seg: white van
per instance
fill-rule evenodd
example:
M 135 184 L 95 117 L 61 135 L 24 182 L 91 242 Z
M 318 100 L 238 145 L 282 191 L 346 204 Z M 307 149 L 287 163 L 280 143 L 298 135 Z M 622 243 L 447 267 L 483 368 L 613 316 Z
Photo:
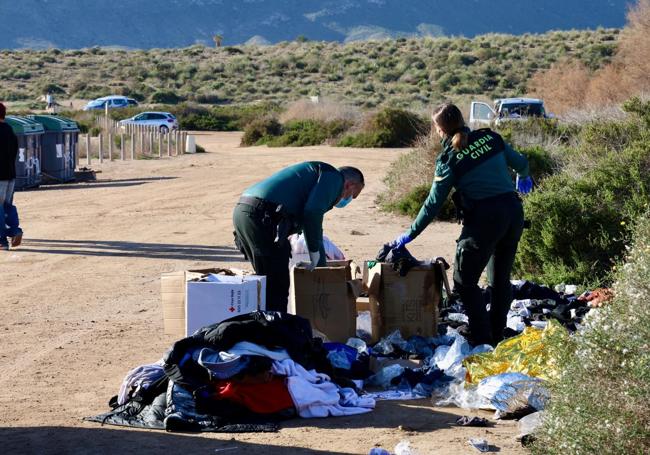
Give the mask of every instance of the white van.
M 501 123 L 507 121 L 515 121 L 533 117 L 549 118 L 550 116 L 546 114 L 543 101 L 541 99 L 529 98 L 506 98 L 495 100 L 493 106 L 483 102 L 472 102 L 470 112 L 469 123 L 471 128 L 479 128 Z
M 109 109 L 118 108 L 123 108 L 139 104 L 134 99 L 122 96 L 107 96 L 91 101 L 84 106 L 83 111 L 96 110 L 102 110 L 108 107 Z

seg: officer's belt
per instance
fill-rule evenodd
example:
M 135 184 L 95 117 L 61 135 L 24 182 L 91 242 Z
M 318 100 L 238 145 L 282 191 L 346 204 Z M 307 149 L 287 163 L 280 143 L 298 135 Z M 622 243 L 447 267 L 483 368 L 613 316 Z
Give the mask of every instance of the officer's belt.
M 237 203 L 249 206 L 257 210 L 262 210 L 272 212 L 278 212 L 278 208 L 280 205 L 270 201 L 261 198 L 250 196 L 242 195 Z

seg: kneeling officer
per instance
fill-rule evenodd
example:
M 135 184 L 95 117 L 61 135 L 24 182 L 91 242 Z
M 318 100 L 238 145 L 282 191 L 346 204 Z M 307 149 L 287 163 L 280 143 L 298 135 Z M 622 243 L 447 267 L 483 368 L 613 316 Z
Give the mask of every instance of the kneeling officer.
M 496 133 L 488 129 L 471 131 L 466 127 L 460 110 L 454 104 L 444 104 L 435 110 L 432 117 L 434 129 L 442 139 L 442 150 L 436 162 L 435 176 L 430 193 L 410 229 L 393 242 L 393 247 L 399 247 L 415 239 L 433 219 L 450 192 L 451 188 L 455 187 L 454 202 L 463 215 L 463 228 L 457 243 L 454 271 L 454 284 L 467 312 L 473 344 L 496 344 L 502 339 L 512 295 L 510 276 L 517 248 L 524 226 L 524 216 L 521 202 L 515 190 L 508 168 L 513 168 L 517 173 L 517 190 L 527 194 L 532 188 L 527 158 L 515 151 Z M 490 313 L 488 314 L 478 282 L 485 267 L 492 292 Z
M 245 190 L 234 210 L 233 219 L 236 245 L 251 263 L 256 273 L 267 277 L 266 310 L 287 312 L 287 308 L 290 279 L 288 265 L 291 254 L 291 248 L 287 236 L 303 231 L 308 249 L 312 267 L 323 266 L 327 263 L 324 250 L 322 225 L 324 214 L 334 207 L 343 208 L 359 195 L 365 185 L 362 171 L 352 167 L 342 167 L 338 169 L 326 163 L 313 161 L 297 164 L 284 169 Z

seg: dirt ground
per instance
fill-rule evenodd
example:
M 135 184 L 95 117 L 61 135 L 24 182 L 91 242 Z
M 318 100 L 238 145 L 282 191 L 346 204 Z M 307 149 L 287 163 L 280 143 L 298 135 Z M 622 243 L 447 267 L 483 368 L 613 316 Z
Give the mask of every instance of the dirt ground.
M 514 439 L 517 431 L 515 422 L 499 422 L 486 429 L 453 427 L 456 416 L 472 414 L 459 408 L 434 408 L 429 400 L 406 402 L 379 402 L 376 411 L 362 416 L 288 421 L 277 434 L 212 434 L 192 435 L 123 429 L 82 422 L 82 417 L 108 411 L 107 400 L 117 392 L 123 376 L 133 367 L 158 360 L 175 338 L 163 335 L 159 277 L 162 272 L 214 265 L 248 267 L 232 244 L 231 211 L 242 189 L 288 164 L 311 159 L 323 160 L 338 166 L 346 164 L 360 167 L 366 175 L 367 189 L 347 209 L 331 211 L 326 217 L 325 232 L 351 258 L 361 260 L 374 257 L 379 247 L 402 231 L 410 220 L 381 213 L 374 202 L 389 163 L 403 152 L 396 150 L 362 150 L 320 147 L 295 149 L 239 148 L 239 133 L 199 134 L 197 140 L 209 153 L 154 160 L 103 163 L 92 167 L 101 171 L 96 182 L 51 186 L 15 195 L 26 237 L 21 248 L 0 254 L 1 295 L 0 318 L 0 442 L 2 453 L 161 453 L 213 453 L 217 452 L 263 454 L 296 453 L 364 454 L 377 444 L 389 450 L 406 438 L 420 454 L 454 454 L 475 452 L 466 442 L 471 437 L 483 437 L 501 453 L 526 453 Z M 440 222 L 429 227 L 410 249 L 421 259 L 442 255 L 452 260 L 458 225 Z M 365 235 L 351 235 L 353 229 Z

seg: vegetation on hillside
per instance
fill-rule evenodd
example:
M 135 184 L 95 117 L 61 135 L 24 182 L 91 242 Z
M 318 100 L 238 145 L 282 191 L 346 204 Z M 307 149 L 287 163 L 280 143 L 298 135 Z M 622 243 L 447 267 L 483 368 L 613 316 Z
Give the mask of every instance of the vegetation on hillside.
M 203 104 L 250 103 L 258 100 L 280 102 L 292 101 L 311 95 L 322 95 L 367 108 L 383 105 L 394 107 L 414 107 L 433 104 L 444 98 L 459 99 L 468 95 L 492 98 L 526 93 L 529 78 L 535 73 L 566 57 L 575 57 L 590 69 L 596 70 L 609 62 L 617 47 L 618 29 L 602 29 L 594 31 L 570 31 L 518 36 L 492 34 L 473 38 L 421 38 L 360 42 L 346 44 L 317 42 L 286 42 L 273 46 L 245 46 L 212 48 L 197 46 L 181 49 L 135 50 L 131 51 L 94 48 L 80 50 L 0 51 L 0 99 L 7 101 L 35 101 L 49 90 L 60 97 L 88 99 L 111 94 L 127 95 L 146 102 L 167 104 L 188 101 Z
M 595 67 L 588 64 L 576 56 L 567 55 L 553 64 L 550 69 L 538 72 L 531 81 L 529 90 L 546 100 L 547 107 L 558 114 L 565 114 L 575 110 L 589 109 L 599 111 L 605 106 L 620 103 L 636 94 L 647 93 L 650 89 L 650 79 L 648 75 L 650 71 L 650 40 L 648 36 L 650 29 L 650 0 L 637 0 L 628 13 L 628 24 L 619 35 L 618 46 L 608 59 L 609 63 Z

